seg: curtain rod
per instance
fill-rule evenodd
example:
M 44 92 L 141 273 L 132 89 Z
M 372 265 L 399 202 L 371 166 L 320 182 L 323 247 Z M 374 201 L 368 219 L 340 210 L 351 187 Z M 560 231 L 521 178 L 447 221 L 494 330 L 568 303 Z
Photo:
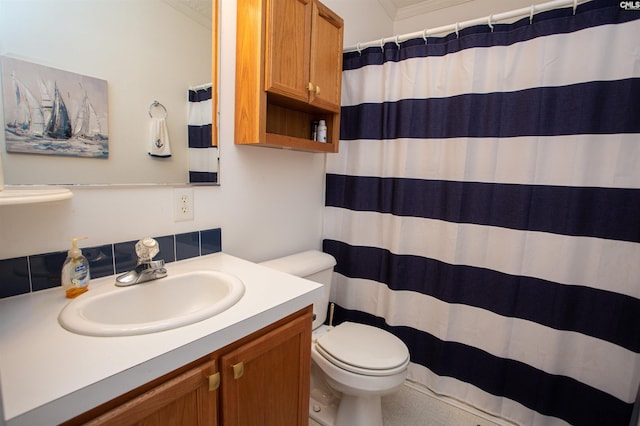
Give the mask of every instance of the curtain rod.
M 450 33 L 454 32 L 458 33 L 461 29 L 477 25 L 486 24 L 492 29 L 494 23 L 500 21 L 529 15 L 532 21 L 535 13 L 559 8 L 566 6 L 573 6 L 574 14 L 578 4 L 586 3 L 591 0 L 554 0 L 548 2 L 494 15 L 456 23 L 431 29 L 385 38 L 364 43 L 359 43 L 354 46 L 344 48 L 343 53 L 361 51 L 367 48 L 377 46 L 382 48 L 386 42 L 394 42 L 398 44 L 404 41 L 416 38 L 426 38 L 435 34 Z

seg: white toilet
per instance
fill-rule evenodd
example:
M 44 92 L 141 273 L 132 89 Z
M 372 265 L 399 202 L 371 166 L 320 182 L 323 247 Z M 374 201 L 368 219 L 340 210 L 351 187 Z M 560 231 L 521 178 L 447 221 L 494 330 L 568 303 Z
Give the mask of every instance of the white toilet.
M 346 322 L 334 327 L 323 325 L 327 316 L 333 269 L 336 262 L 331 255 L 317 251 L 308 251 L 261 263 L 264 266 L 324 284 L 324 294 L 322 299 L 314 305 L 312 349 L 310 418 L 325 426 L 382 426 L 381 396 L 394 392 L 401 386 L 406 377 L 406 372 L 409 361 L 409 351 L 402 341 L 387 331 L 367 325 L 350 322 Z

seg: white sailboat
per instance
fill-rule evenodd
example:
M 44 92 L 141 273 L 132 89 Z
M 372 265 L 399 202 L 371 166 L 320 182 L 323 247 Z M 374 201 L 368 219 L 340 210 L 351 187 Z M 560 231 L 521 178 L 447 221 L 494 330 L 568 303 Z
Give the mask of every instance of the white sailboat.
M 7 129 L 19 135 L 43 136 L 45 129 L 45 120 L 39 103 L 27 87 L 15 77 L 15 73 L 12 73 L 12 81 L 14 88 L 16 99 L 16 107 L 15 114 L 12 120 L 8 120 Z
M 40 105 L 44 119 L 44 123 L 48 123 L 51 118 L 53 107 L 53 101 L 51 98 L 49 89 L 45 83 L 41 80 L 38 80 L 39 88 L 40 86 L 41 100 Z
M 76 116 L 76 121 L 74 131 L 74 135 L 79 138 L 93 140 L 100 139 L 102 138 L 101 127 L 97 114 L 86 93 L 85 92 L 81 107 L 80 107 Z

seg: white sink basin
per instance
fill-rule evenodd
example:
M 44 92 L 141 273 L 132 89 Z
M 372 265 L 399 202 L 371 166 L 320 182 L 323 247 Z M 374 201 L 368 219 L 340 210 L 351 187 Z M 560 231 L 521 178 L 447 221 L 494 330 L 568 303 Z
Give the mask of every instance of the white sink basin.
M 244 294 L 245 288 L 241 280 L 232 275 L 217 271 L 195 271 L 125 287 L 113 287 L 104 292 L 100 291 L 92 294 L 91 290 L 68 303 L 58 317 L 61 326 L 74 333 L 95 336 L 122 336 L 143 334 L 166 330 L 194 323 L 213 316 L 229 308 L 239 301 Z

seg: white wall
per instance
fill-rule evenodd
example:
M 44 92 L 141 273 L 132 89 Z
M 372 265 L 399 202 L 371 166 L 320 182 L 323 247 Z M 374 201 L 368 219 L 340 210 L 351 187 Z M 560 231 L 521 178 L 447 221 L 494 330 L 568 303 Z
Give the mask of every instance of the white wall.
M 345 22 L 344 41 L 344 46 L 350 46 L 358 43 L 389 36 L 393 33 L 393 23 L 391 19 L 387 14 L 382 6 L 376 0 L 320 0 L 327 6 L 343 18 Z
M 236 4 L 235 0 L 221 0 L 222 16 L 221 22 L 220 123 L 221 187 L 194 187 L 195 217 L 193 221 L 173 222 L 173 187 L 113 187 L 102 189 L 73 189 L 74 196 L 71 201 L 45 205 L 0 207 L 0 259 L 67 249 L 70 236 L 87 235 L 90 239 L 82 242 L 87 246 L 134 239 L 149 235 L 162 235 L 218 227 L 222 227 L 222 245 L 226 252 L 255 262 L 305 249 L 321 248 L 322 214 L 324 199 L 324 169 L 325 155 L 247 146 L 235 146 L 233 141 L 235 66 L 235 24 Z M 345 43 L 385 36 L 393 27 L 379 3 L 368 0 L 325 0 L 325 4 L 345 18 Z M 376 26 L 370 25 L 369 14 L 376 17 Z
M 489 16 L 522 8 L 529 7 L 533 4 L 539 4 L 548 2 L 550 0 L 474 0 L 469 2 L 454 6 L 437 10 L 424 14 L 420 14 L 403 19 L 399 19 L 394 22 L 393 34 L 403 34 L 421 31 L 428 29 Z

